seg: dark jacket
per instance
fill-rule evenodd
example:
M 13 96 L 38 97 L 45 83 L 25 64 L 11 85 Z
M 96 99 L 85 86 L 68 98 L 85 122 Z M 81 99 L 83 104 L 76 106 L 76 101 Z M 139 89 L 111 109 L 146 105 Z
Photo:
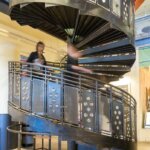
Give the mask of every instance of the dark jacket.
M 76 70 L 72 69 L 72 65 L 78 66 L 78 59 L 76 59 L 68 55 L 67 58 L 67 70 L 70 71 L 74 71 Z
M 38 59 L 38 55 L 37 51 L 33 52 L 32 52 L 27 60 L 27 62 L 32 63 L 37 63 L 34 61 Z M 44 56 L 45 55 L 42 55 L 43 63 L 40 65 L 46 65 L 46 60 Z

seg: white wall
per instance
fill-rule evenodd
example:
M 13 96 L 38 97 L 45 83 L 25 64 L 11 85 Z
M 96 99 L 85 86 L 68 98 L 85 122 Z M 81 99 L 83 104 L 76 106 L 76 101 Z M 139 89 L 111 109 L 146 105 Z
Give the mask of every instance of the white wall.
M 8 109 L 7 105 L 8 101 L 8 61 L 12 61 L 16 60 L 16 47 L 14 43 L 3 40 L 0 37 L 0 114 L 6 114 L 8 113 Z
M 29 56 L 30 52 L 35 50 L 35 43 L 29 43 L 14 39 L 13 39 L 10 37 L 0 35 L 0 114 L 7 114 L 8 112 L 8 62 L 11 61 L 19 61 L 20 57 L 20 55 Z M 46 48 L 45 51 L 45 56 L 48 61 L 57 61 L 61 58 L 59 57 L 57 57 L 57 52 L 51 51 L 50 48 Z
M 16 22 L 12 22 L 9 17 L 1 13 L 0 14 L 0 19 L 1 17 L 0 24 L 0 114 L 7 114 L 8 112 L 8 62 L 11 61 L 19 61 L 20 59 L 20 55 L 29 56 L 29 54 L 33 51 L 35 51 L 35 46 L 37 41 L 43 41 L 46 45 L 44 54 L 48 62 L 49 61 L 58 61 L 62 58 L 65 53 L 66 49 L 66 45 L 63 41 L 56 39 L 56 38 L 49 35 L 40 31 L 30 28 L 32 27 L 27 26 L 23 27 L 19 26 Z
M 143 112 L 143 100 L 144 99 L 140 98 L 140 78 L 139 61 L 139 54 L 137 49 L 136 60 L 131 70 L 132 71 L 124 75 L 124 78 L 116 82 L 113 82 L 113 85 L 121 86 L 124 85 L 128 85 L 128 90 L 130 91 L 128 91 L 135 99 L 137 103 L 137 137 L 139 142 L 150 142 L 150 129 L 145 129 L 143 128 L 144 122 L 143 117 L 144 119 Z
M 129 84 L 130 88 L 130 91 L 129 91 L 132 96 L 136 99 L 137 103 L 137 137 L 139 142 L 150 142 L 150 129 L 145 129 L 144 126 L 144 121 L 143 110 L 144 112 L 143 107 L 143 99 L 140 95 L 142 94 L 140 90 L 140 79 L 141 81 L 140 76 L 139 59 L 139 54 L 137 49 L 136 61 L 132 68 L 130 73 L 129 73 L 124 76 L 128 76 L 130 79 L 130 84 L 129 82 L 130 86 Z M 149 82 L 149 79 L 146 80 Z

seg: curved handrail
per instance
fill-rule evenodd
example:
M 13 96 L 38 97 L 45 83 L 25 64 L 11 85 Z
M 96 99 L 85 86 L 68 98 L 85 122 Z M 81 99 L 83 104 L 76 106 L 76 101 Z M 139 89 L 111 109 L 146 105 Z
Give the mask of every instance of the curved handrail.
M 93 111 L 90 115 L 94 118 L 94 125 L 92 125 L 92 128 L 89 127 L 88 131 L 95 132 L 103 132 L 107 133 L 111 135 L 114 134 L 114 131 L 108 131 L 102 130 L 97 129 L 97 125 L 98 127 L 100 123 L 96 123 L 99 119 L 100 108 L 99 103 L 105 103 L 101 96 L 99 94 L 104 96 L 109 102 L 108 105 L 111 113 L 109 123 L 114 124 L 112 119 L 114 115 L 113 112 L 117 111 L 118 107 L 120 106 L 116 106 L 121 104 L 122 109 L 120 113 L 122 114 L 122 126 L 124 121 L 130 126 L 131 130 L 134 130 L 134 135 L 129 135 L 129 139 L 136 140 L 136 102 L 134 98 L 129 94 L 123 90 L 119 88 L 109 84 L 107 84 L 96 79 L 88 76 L 77 73 L 72 72 L 58 68 L 54 67 L 40 65 L 38 66 L 34 64 L 22 62 L 9 62 L 9 66 L 10 84 L 13 79 L 13 85 L 10 85 L 10 91 L 19 87 L 23 91 L 23 84 L 16 87 L 18 80 L 20 83 L 22 79 L 26 77 L 35 82 L 36 81 L 44 83 L 46 85 L 55 83 L 59 85 L 59 89 L 61 90 L 63 95 L 60 98 L 60 102 L 63 101 L 59 108 L 65 112 L 68 107 L 64 105 L 65 97 L 65 93 L 64 88 L 74 88 L 75 90 L 79 90 L 80 102 L 81 103 L 78 109 L 83 112 L 79 113 L 80 117 L 75 116 L 79 119 L 77 124 L 75 126 L 73 122 L 68 122 L 63 118 L 58 118 L 50 115 L 44 114 L 39 114 L 31 109 L 32 110 L 24 110 L 21 105 L 21 98 L 14 97 L 15 91 L 12 95 L 10 92 L 10 96 L 14 96 L 10 100 L 9 105 L 22 112 L 31 114 L 31 115 L 47 119 L 53 121 L 57 120 L 57 123 L 64 124 L 64 123 L 73 126 L 86 129 L 86 124 L 82 115 L 85 114 L 86 116 L 86 111 L 83 105 L 87 106 L 87 102 L 82 99 L 90 99 L 89 95 L 92 96 L 92 103 L 88 103 L 92 108 L 86 107 L 87 111 L 93 109 Z M 33 67 L 39 67 L 43 69 L 40 71 Z M 14 101 L 14 99 L 20 100 L 19 104 Z M 133 125 L 126 120 L 133 121 Z M 16 76 L 19 76 L 20 79 L 15 79 Z M 24 77 L 23 72 L 27 73 Z M 124 135 L 119 138 L 123 138 L 127 133 Z M 29 83 L 33 85 L 33 82 Z M 45 87 L 46 89 L 49 87 Z M 44 111 L 44 113 L 48 111 Z M 127 118 L 128 115 L 128 120 Z
M 114 25 L 120 28 L 121 28 L 122 31 L 126 32 L 127 35 L 130 36 L 132 35 L 125 31 L 127 30 L 131 30 L 129 29 L 133 26 L 133 22 L 134 21 L 130 21 L 130 23 L 131 25 L 125 23 L 125 19 L 123 22 L 123 13 L 119 15 L 115 12 L 113 11 L 116 11 L 112 9 L 114 9 L 113 6 L 110 6 L 110 8 L 103 8 L 105 7 L 100 4 L 99 5 L 97 0 L 89 2 L 88 0 L 78 1 L 72 0 L 74 1 L 68 0 L 69 1 L 61 0 L 33 0 L 35 1 L 27 0 L 21 0 L 19 1 L 15 0 L 11 0 L 10 5 L 10 12 L 12 8 L 18 5 L 22 5 L 27 4 L 27 5 L 33 2 L 40 3 L 40 2 L 42 3 L 49 4 L 51 6 L 59 6 L 59 5 L 72 7 L 73 8 L 81 10 L 81 11 L 83 14 L 84 15 L 88 15 L 90 13 L 94 16 L 100 17 L 108 21 L 110 21 L 110 20 L 112 17 L 112 15 L 114 19 L 112 21 Z M 86 11 L 85 12 L 85 7 L 84 9 L 83 5 L 89 5 L 87 4 L 93 5 L 93 9 L 96 6 L 99 8 L 95 11 L 93 11 L 90 9 Z M 130 13 L 130 17 L 133 18 L 134 4 L 134 0 L 131 0 L 130 2 L 132 6 L 131 12 Z M 121 10 L 121 8 L 124 6 L 119 6 Z M 120 21 L 121 19 L 121 23 Z M 117 5 L 118 7 L 118 4 Z
M 31 136 L 40 135 L 51 135 L 49 133 L 45 133 L 33 132 L 28 132 L 24 131 L 20 130 L 22 131 L 18 130 L 12 128 L 16 127 L 20 126 L 19 127 L 23 125 L 20 123 L 17 124 L 15 124 L 7 127 L 7 130 L 12 133 L 26 135 L 33 135 Z
M 33 0 L 35 1 L 23 0 L 18 1 L 14 0 L 10 4 L 10 16 L 12 20 L 16 20 L 20 25 L 30 25 L 31 27 L 39 29 L 49 34 L 53 35 L 62 40 L 66 42 L 68 36 L 73 39 L 73 43 L 77 48 L 83 52 L 83 57 L 79 61 L 79 65 L 94 64 L 103 64 L 104 66 L 109 65 L 111 66 L 112 70 L 102 70 L 97 67 L 94 75 L 96 76 L 100 75 L 105 81 L 110 81 L 115 80 L 120 77 L 124 74 L 129 71 L 135 60 L 134 36 L 134 15 L 133 11 L 134 5 L 133 1 L 126 1 L 126 0 L 110 2 L 111 0 L 104 1 L 104 2 L 96 0 L 95 1 L 91 0 L 67 0 L 45 0 L 41 1 Z M 125 65 L 129 67 L 129 69 L 119 70 L 114 71 L 113 68 L 115 64 L 121 65 Z M 45 27 L 41 24 L 49 24 L 49 27 Z M 83 20 L 88 20 L 82 25 Z M 55 26 L 55 22 L 57 22 L 58 26 Z M 41 22 L 37 25 L 36 21 Z M 30 15 L 26 15 L 29 11 Z M 35 18 L 31 18 L 34 14 Z M 41 16 L 45 16 L 43 20 Z M 57 15 L 62 16 L 57 18 Z M 41 10 L 40 12 L 35 10 Z M 31 10 L 34 8 L 34 11 Z
M 136 104 L 136 101 L 133 96 L 129 93 L 120 88 L 108 83 L 106 83 L 98 79 L 91 77 L 90 77 L 86 75 L 74 72 L 73 72 L 66 70 L 62 70 L 61 68 L 50 66 L 41 65 L 39 66 L 47 69 L 50 69 L 58 71 L 61 71 L 65 73 L 70 73 L 68 74 L 74 75 L 81 76 L 81 77 L 96 81 L 100 82 L 98 83 L 102 83 L 102 84 L 107 86 L 107 85 L 116 89 L 117 89 L 130 96 L 134 101 Z M 21 63 L 19 64 L 25 65 L 36 66 L 36 64 L 24 62 L 13 61 L 13 63 Z M 95 74 L 93 73 L 92 73 L 90 74 Z

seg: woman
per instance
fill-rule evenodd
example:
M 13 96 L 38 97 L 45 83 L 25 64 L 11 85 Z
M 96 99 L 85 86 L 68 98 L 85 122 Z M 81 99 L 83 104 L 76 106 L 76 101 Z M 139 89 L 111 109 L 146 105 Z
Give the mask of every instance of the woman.
M 43 42 L 39 41 L 36 45 L 36 50 L 35 52 L 31 52 L 31 53 L 28 58 L 26 62 L 35 64 L 32 66 L 33 65 L 28 65 L 27 69 L 28 68 L 31 67 L 32 69 L 32 71 L 36 72 L 36 74 L 34 73 L 35 74 L 31 73 L 36 76 L 40 73 L 43 73 L 44 69 L 42 66 L 42 65 L 46 65 L 46 60 L 43 54 L 45 46 L 45 44 Z M 25 71 L 21 74 L 25 76 L 27 75 L 27 71 Z
M 43 54 L 44 48 L 45 48 L 45 44 L 43 42 L 39 41 L 36 46 L 36 51 L 31 53 L 28 59 L 27 60 L 28 63 L 33 63 L 37 65 L 46 65 L 46 60 Z

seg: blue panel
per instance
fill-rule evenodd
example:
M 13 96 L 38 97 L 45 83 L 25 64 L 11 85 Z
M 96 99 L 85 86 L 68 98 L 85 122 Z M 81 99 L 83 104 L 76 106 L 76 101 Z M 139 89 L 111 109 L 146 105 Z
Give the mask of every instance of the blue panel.
M 31 110 L 31 78 L 27 77 L 22 77 L 21 80 L 21 108 L 29 111 Z
M 86 144 L 78 144 L 78 150 L 96 150 L 98 149 L 94 146 Z
M 11 73 L 9 73 L 9 101 L 12 102 L 13 94 L 13 74 Z
M 7 114 L 0 114 L 0 150 L 7 150 L 7 126 L 11 125 L 10 124 L 11 119 L 9 115 Z
M 40 115 L 44 114 L 45 110 L 44 112 L 45 102 L 45 97 L 44 95 L 45 93 L 44 94 L 45 90 L 44 84 L 45 86 L 44 81 L 44 80 L 37 79 L 33 79 L 33 88 L 32 93 L 33 91 L 32 96 L 32 112 L 39 114 L 42 114 Z
M 47 82 L 47 114 L 50 118 L 57 119 L 61 119 L 61 107 L 62 109 L 61 104 L 61 85 L 57 83 L 49 82 Z
M 41 133 L 52 133 L 54 135 L 59 135 L 59 131 L 60 133 L 59 129 L 61 129 L 61 126 L 59 126 L 53 123 L 51 123 L 51 121 L 45 119 L 37 118 L 39 117 L 30 116 L 26 116 L 25 121 L 25 123 L 30 125 L 30 129 L 33 131 Z
M 143 38 L 145 39 L 136 40 L 136 46 L 138 47 L 139 46 L 143 46 L 149 44 L 150 44 L 150 38 Z
M 13 87 L 14 87 L 13 90 L 13 99 L 14 105 L 15 103 L 18 107 L 20 105 L 20 101 L 19 103 L 20 97 L 20 75 L 18 74 L 14 74 L 14 77 L 13 84 L 14 82 Z

